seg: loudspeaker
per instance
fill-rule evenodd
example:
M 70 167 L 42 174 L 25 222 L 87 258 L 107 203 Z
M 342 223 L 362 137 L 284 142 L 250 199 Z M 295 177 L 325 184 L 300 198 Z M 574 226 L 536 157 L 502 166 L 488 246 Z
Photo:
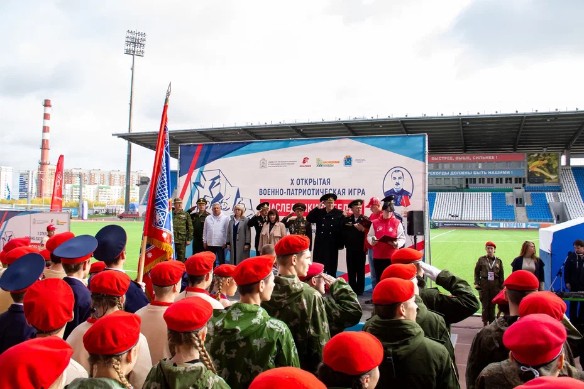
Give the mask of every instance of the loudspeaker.
M 409 211 L 407 218 L 407 235 L 412 236 L 424 235 L 425 230 L 424 228 L 425 224 L 424 211 Z

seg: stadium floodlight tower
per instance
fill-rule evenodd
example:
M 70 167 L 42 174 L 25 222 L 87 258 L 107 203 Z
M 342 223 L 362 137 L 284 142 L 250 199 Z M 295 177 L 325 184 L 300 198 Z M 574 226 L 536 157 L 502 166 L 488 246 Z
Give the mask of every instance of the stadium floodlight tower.
M 132 56 L 131 79 L 129 113 L 128 132 L 132 133 L 133 92 L 134 84 L 135 56 L 143 57 L 146 39 L 146 33 L 133 30 L 127 30 L 126 35 L 124 53 Z M 126 169 L 125 186 L 124 209 L 127 213 L 129 210 L 131 185 L 131 156 L 132 152 L 131 143 L 128 139 L 127 144 L 127 154 Z

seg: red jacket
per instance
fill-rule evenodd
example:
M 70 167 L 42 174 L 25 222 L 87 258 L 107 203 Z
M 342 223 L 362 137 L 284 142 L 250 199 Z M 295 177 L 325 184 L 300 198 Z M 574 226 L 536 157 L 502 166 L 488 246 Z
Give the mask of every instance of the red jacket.
M 382 216 L 372 221 L 372 226 L 370 227 L 374 229 L 375 238 L 379 239 L 385 235 L 397 238 L 398 229 L 400 222 L 392 213 L 389 219 L 384 219 Z M 393 245 L 383 242 L 377 242 L 373 248 L 373 259 L 385 259 L 390 260 L 393 252 L 397 250 Z

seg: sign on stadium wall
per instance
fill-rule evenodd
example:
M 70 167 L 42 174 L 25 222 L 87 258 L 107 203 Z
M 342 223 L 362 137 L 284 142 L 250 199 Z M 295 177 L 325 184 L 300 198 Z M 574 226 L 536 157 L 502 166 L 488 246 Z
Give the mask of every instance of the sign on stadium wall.
M 495 169 L 493 170 L 433 170 L 428 172 L 428 177 L 449 177 L 458 178 L 481 177 L 522 177 L 526 174 L 524 169 Z
M 6 242 L 13 238 L 30 236 L 32 245 L 40 245 L 43 238 L 47 234 L 46 228 L 49 224 L 53 224 L 56 228 L 56 233 L 70 231 L 70 214 L 67 212 L 53 212 L 31 211 L 0 211 L 0 251 Z
M 531 153 L 527 155 L 527 163 L 528 169 L 527 182 L 530 184 L 560 184 L 560 153 Z
M 428 163 L 457 163 L 498 162 L 521 161 L 525 161 L 526 157 L 524 153 L 493 153 L 489 154 L 434 154 L 428 156 Z

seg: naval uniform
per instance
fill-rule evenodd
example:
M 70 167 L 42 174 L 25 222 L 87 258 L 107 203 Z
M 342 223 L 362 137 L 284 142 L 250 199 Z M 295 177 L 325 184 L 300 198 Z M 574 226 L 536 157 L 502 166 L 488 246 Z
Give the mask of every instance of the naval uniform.
M 308 222 L 316 224 L 316 230 L 313 257 L 314 261 L 325 265 L 324 270 L 326 273 L 335 277 L 337 276 L 338 252 L 342 247 L 342 241 L 341 230 L 343 218 L 343 214 L 341 210 L 334 208 L 329 212 L 324 208 L 314 208 L 308 213 L 307 218 Z

